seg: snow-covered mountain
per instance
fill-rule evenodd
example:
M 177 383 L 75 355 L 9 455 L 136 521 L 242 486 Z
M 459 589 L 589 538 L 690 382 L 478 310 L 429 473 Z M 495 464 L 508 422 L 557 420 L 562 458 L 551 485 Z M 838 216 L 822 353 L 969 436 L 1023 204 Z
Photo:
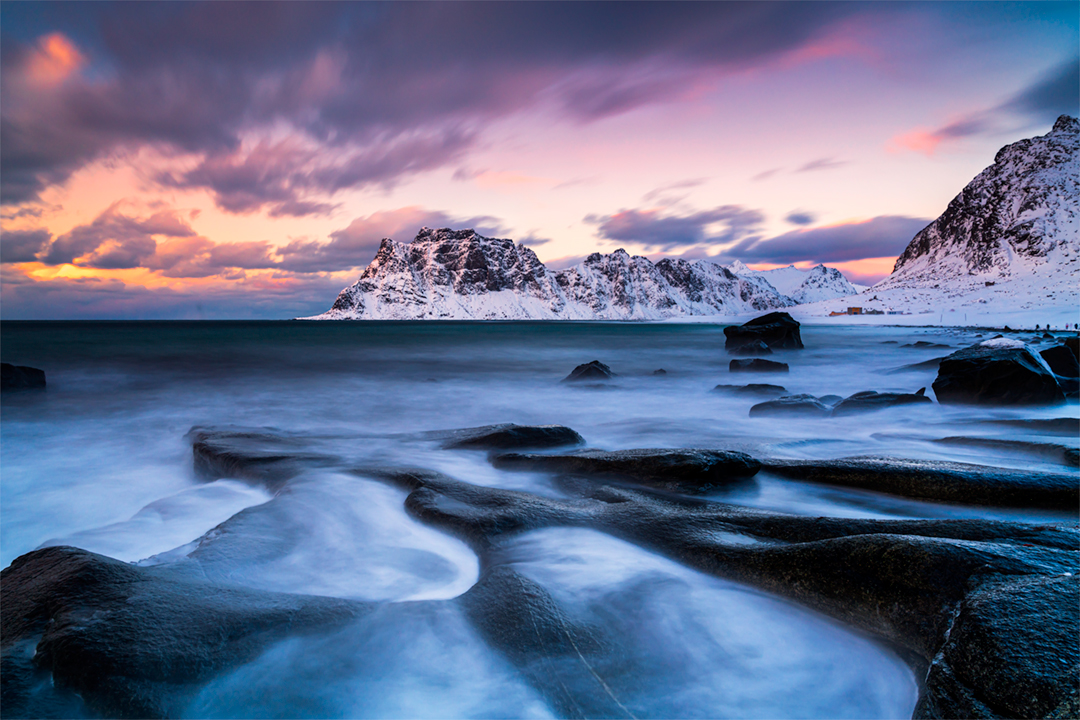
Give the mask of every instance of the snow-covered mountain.
M 952 200 L 943 214 L 917 235 L 898 258 L 893 273 L 874 287 L 874 291 L 905 287 L 929 287 L 946 284 L 955 289 L 962 285 L 976 285 L 1035 276 L 1048 280 L 1059 277 L 1076 281 L 1080 260 L 1080 120 L 1062 115 L 1047 135 L 1022 140 L 1000 149 L 992 165 L 979 174 Z
M 992 165 L 981 172 L 951 201 L 942 215 L 915 236 L 897 261 L 893 273 L 861 296 L 859 305 L 865 308 L 934 316 L 936 322 L 958 324 L 961 317 L 981 318 L 980 322 L 994 322 L 993 318 L 1025 317 L 1075 323 L 1080 302 L 1080 120 L 1061 115 L 1048 134 L 1018 141 L 1000 149 Z M 824 315 L 844 309 L 845 303 L 837 301 L 805 306 L 802 311 Z
M 356 283 L 342 291 L 329 311 L 310 319 L 657 319 L 687 315 L 729 315 L 791 306 L 795 303 L 761 280 L 741 278 L 713 262 L 666 259 L 654 264 L 645 257 L 631 256 L 621 249 L 609 254 L 594 253 L 577 266 L 555 272 L 549 271 L 529 248 L 506 239 L 485 238 L 472 230 L 422 229 L 413 241 L 405 244 L 384 238 L 375 257 Z
M 837 270 L 820 264 L 808 270 L 801 270 L 792 265 L 782 268 L 760 271 L 751 269 L 737 260 L 726 267 L 739 277 L 764 279 L 780 293 L 789 297 L 799 304 L 808 303 L 849 296 L 863 291 L 867 287 L 853 284 Z

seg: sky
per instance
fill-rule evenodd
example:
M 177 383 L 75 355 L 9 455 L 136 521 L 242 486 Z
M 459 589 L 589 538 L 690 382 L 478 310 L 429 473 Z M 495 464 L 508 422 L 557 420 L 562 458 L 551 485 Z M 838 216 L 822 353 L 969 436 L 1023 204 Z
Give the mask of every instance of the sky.
M 407 243 L 422 226 L 463 228 L 523 242 L 555 270 L 618 248 L 646 256 L 744 262 L 754 268 L 830 264 L 856 282 L 873 283 L 889 273 L 898 254 L 1007 143 L 1048 132 L 1058 114 L 1080 115 L 1080 2 L 953 2 L 598 2 L 298 2 L 1 2 L 0 14 L 0 319 L 137 319 L 289 318 L 322 312 L 365 268 L 383 236 Z

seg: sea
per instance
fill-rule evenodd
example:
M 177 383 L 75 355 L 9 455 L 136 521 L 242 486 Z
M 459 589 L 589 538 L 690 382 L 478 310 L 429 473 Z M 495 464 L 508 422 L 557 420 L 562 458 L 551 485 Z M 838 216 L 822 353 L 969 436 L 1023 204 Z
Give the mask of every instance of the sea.
M 558 497 L 563 492 L 545 474 L 495 470 L 484 452 L 441 449 L 425 432 L 505 423 L 569 425 L 591 446 L 607 449 L 700 447 L 742 450 L 757 457 L 830 458 L 867 455 L 948 460 L 1052 472 L 1068 471 L 1053 454 L 934 442 L 956 435 L 1077 446 L 1076 433 L 1036 427 L 1026 421 L 1078 417 L 1078 407 L 988 409 L 927 403 L 838 418 L 749 418 L 755 399 L 714 391 L 715 385 L 778 384 L 789 394 L 843 395 L 865 390 L 933 393 L 934 368 L 904 369 L 993 336 L 988 329 L 802 325 L 804 349 L 773 354 L 791 367 L 786 374 L 731 373 L 721 324 L 566 322 L 312 322 L 296 321 L 4 322 L 0 328 L 3 361 L 45 370 L 47 390 L 4 392 L 0 430 L 0 565 L 41 546 L 72 545 L 136 564 L 175 562 L 230 516 L 273 500 L 269 489 L 232 478 L 199 479 L 193 469 L 189 430 L 196 426 L 263 428 L 318 438 L 322 448 L 358 463 L 428 468 L 470 483 Z M 417 617 L 404 609 L 466 592 L 479 577 L 478 557 L 464 543 L 414 519 L 404 510 L 405 491 L 371 480 L 314 470 L 277 502 L 290 532 L 286 551 L 237 562 L 229 581 L 251 588 L 375 601 L 386 611 L 338 635 L 286 639 L 203 687 L 185 712 L 192 717 L 552 717 L 558 714 L 508 660 L 486 644 L 463 616 L 448 611 Z M 824 718 L 910 718 L 918 688 L 911 669 L 889 646 L 804 607 L 722 578 L 708 576 L 620 539 L 585 528 L 550 528 L 518 535 L 503 551 L 516 569 L 548 590 L 571 613 L 583 613 L 628 647 L 620 703 L 635 717 Z M 1031 522 L 1076 520 L 1075 513 L 927 503 L 868 491 L 799 483 L 761 473 L 751 482 L 707 494 L 706 500 L 799 515 L 871 518 L 991 518 Z M 576 366 L 597 359 L 617 374 L 610 383 L 584 385 L 561 382 Z M 1050 342 L 1030 335 L 1037 350 Z

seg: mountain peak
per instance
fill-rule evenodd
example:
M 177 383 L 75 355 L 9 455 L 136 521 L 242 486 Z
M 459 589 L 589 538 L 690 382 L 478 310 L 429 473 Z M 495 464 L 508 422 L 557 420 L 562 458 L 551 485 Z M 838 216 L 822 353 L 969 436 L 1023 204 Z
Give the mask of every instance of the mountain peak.
M 1080 134 L 1080 120 L 1071 116 L 1062 114 L 1056 121 L 1051 132 L 1060 133 Z

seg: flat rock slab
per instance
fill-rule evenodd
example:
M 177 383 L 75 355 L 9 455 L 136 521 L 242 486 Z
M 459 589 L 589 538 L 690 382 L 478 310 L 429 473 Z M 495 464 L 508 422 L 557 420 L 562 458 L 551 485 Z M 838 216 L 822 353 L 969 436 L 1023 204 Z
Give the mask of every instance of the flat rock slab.
M 279 489 L 289 480 L 308 468 L 332 466 L 337 459 L 331 456 L 311 452 L 309 448 L 314 439 L 286 435 L 269 428 L 202 427 L 196 426 L 186 436 L 192 443 L 195 473 L 200 478 L 209 481 L 225 478 L 235 479 L 262 484 L 273 490 Z
M 760 464 L 756 459 L 742 452 L 699 449 L 635 449 L 619 451 L 586 450 L 570 454 L 554 455 L 509 453 L 496 456 L 491 460 L 496 467 L 503 469 L 544 471 L 552 473 L 619 476 L 647 486 L 671 489 L 707 489 L 711 487 L 727 485 L 734 481 L 752 476 L 758 472 Z
M 806 394 L 797 394 L 799 395 L 786 396 L 753 405 L 749 412 L 749 417 L 780 417 L 789 416 L 812 417 L 827 417 L 831 414 L 832 408 L 812 395 Z
M 854 487 L 914 498 L 975 505 L 1073 510 L 1080 506 L 1080 475 L 1042 473 L 953 462 L 899 459 L 886 457 L 853 457 L 834 460 L 767 460 L 762 463 L 762 469 L 787 478 L 818 483 Z
M 716 385 L 713 389 L 714 392 L 735 395 L 759 397 L 777 397 L 785 395 L 788 391 L 783 386 L 761 383 L 752 383 L 745 385 L 736 385 L 722 384 Z
M 504 424 L 452 431 L 453 435 L 444 442 L 443 447 L 449 449 L 479 449 L 498 450 L 521 449 L 537 449 L 581 445 L 585 443 L 584 438 L 571 428 L 559 425 L 524 426 L 513 424 Z
M 1054 461 L 1076 468 L 1080 465 L 1080 452 L 1077 448 L 1062 444 L 1003 439 L 959 436 L 952 436 L 931 440 L 935 443 L 947 445 L 986 448 L 1013 451 L 1046 457 Z

